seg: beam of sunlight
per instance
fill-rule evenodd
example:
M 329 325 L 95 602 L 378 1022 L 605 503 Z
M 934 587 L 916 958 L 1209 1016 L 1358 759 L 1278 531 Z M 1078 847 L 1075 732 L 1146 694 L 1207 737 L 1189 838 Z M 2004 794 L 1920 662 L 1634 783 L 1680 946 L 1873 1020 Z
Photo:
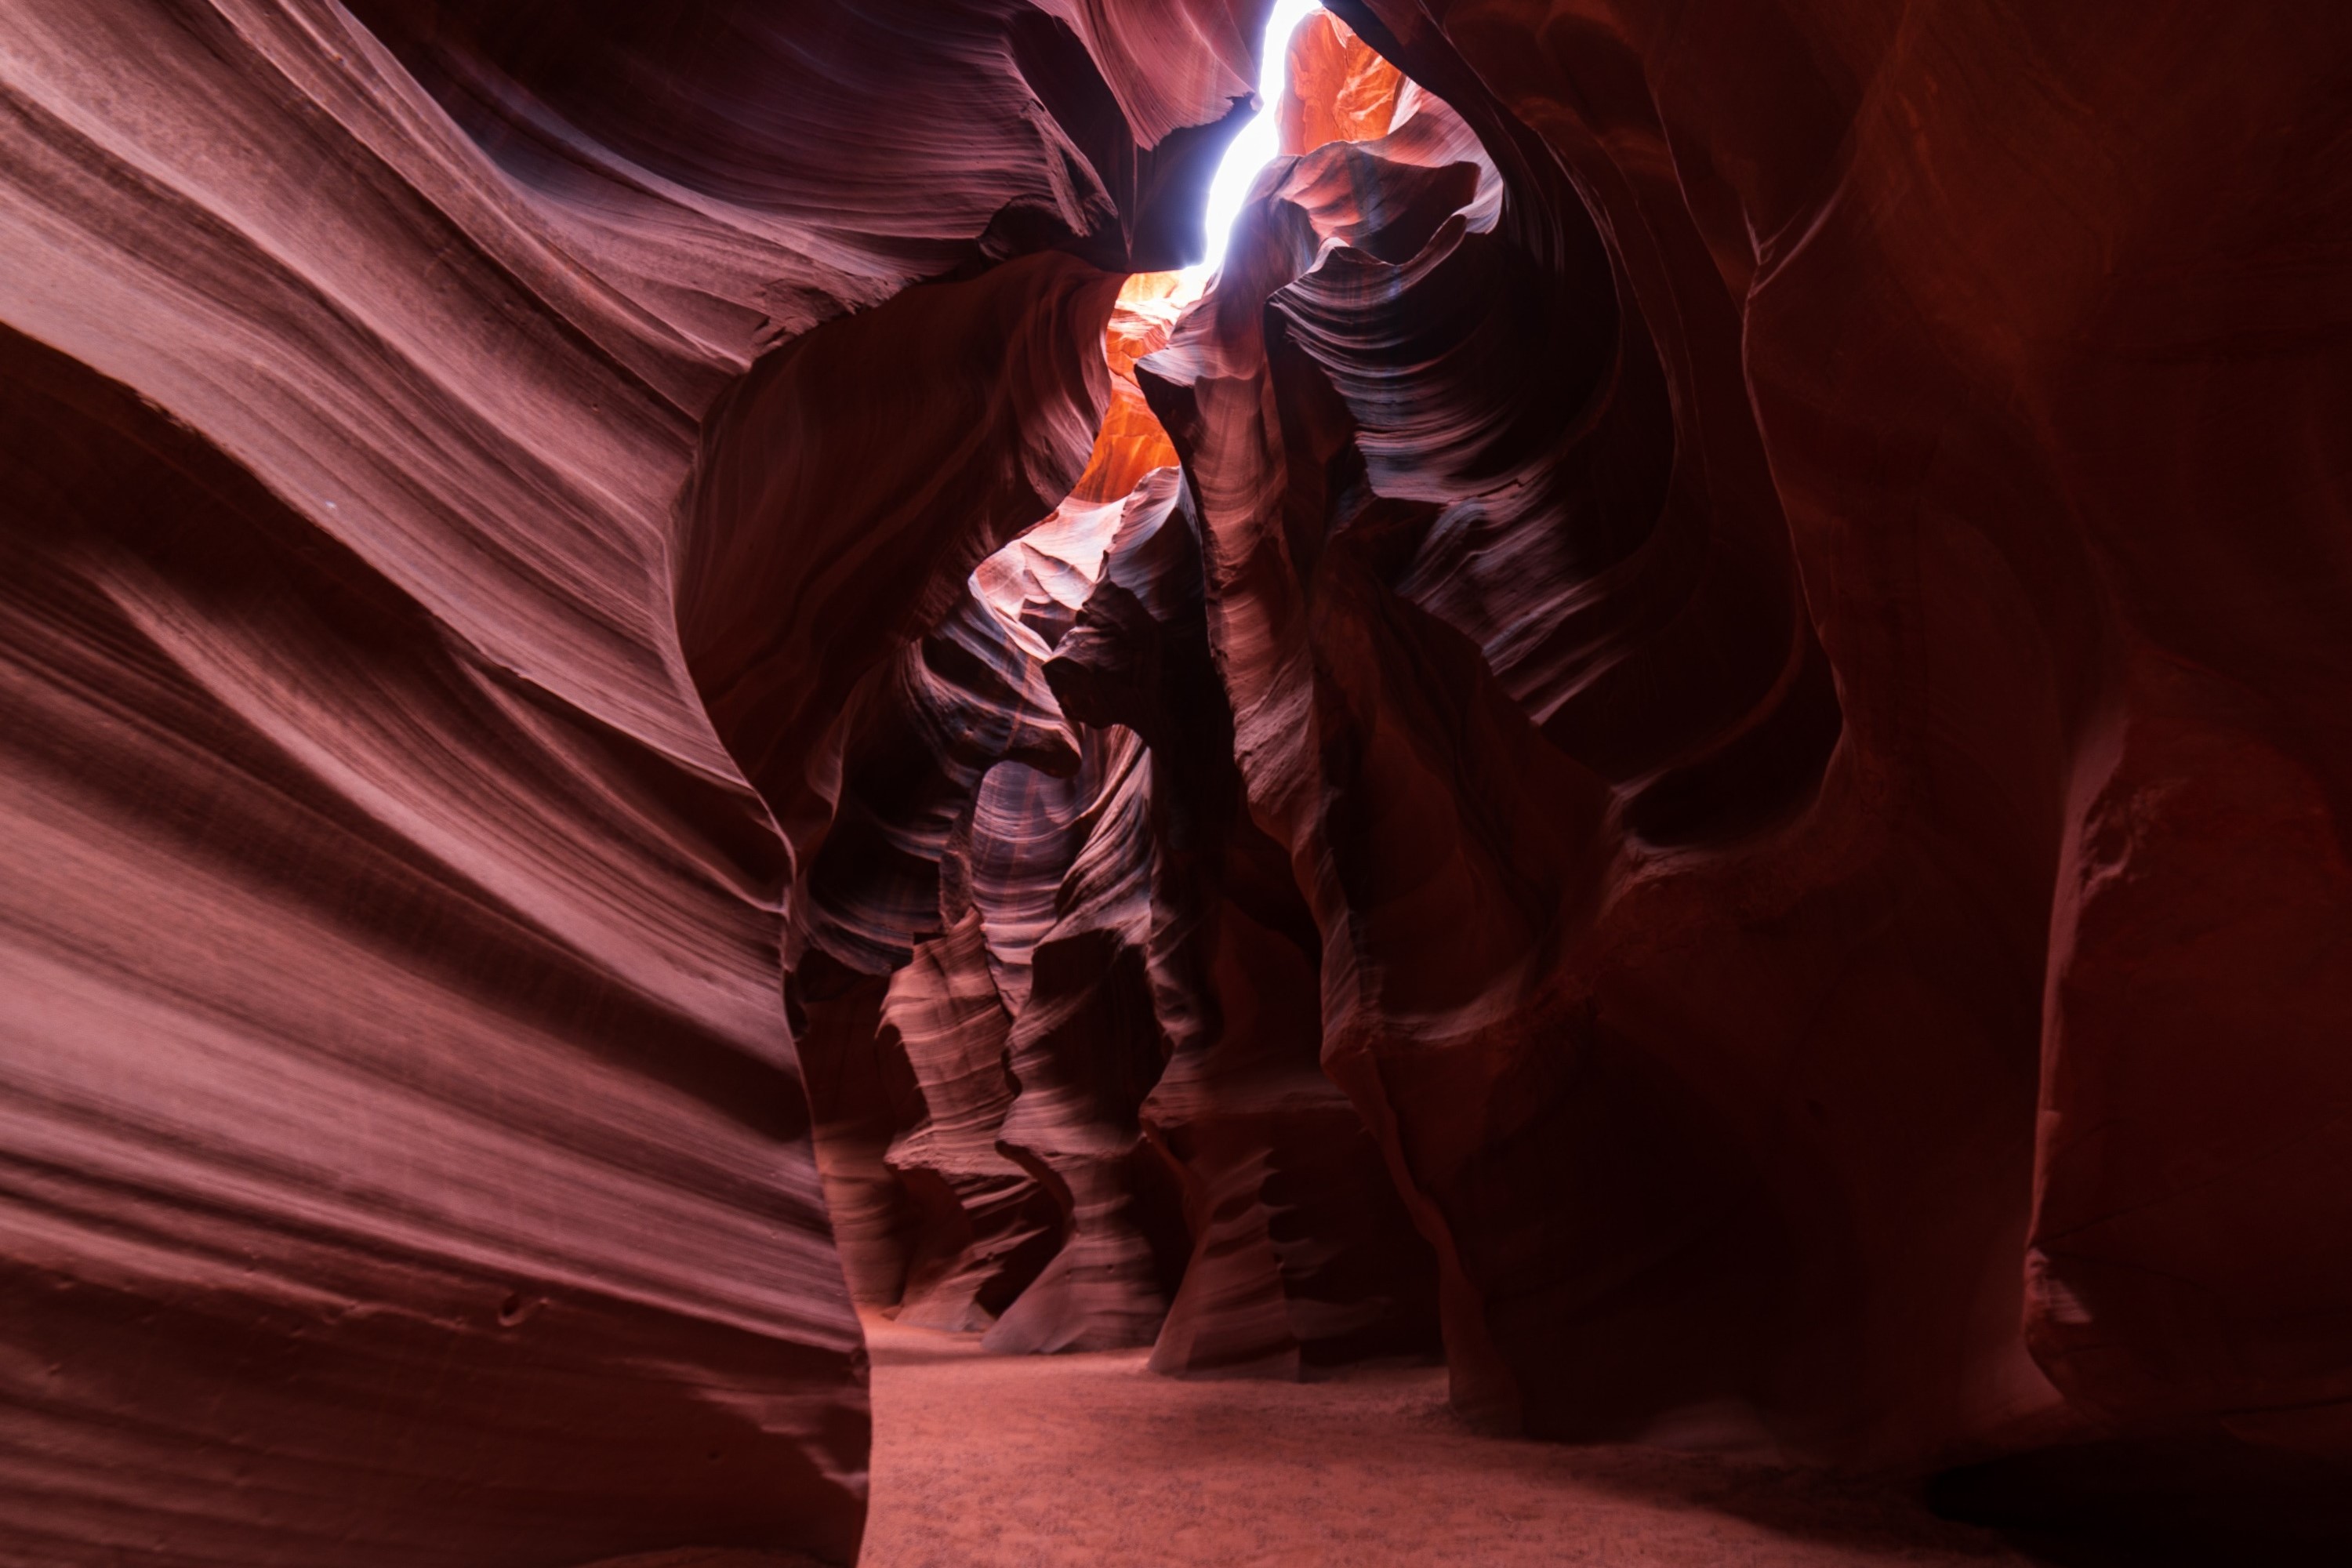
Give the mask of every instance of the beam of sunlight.
M 1185 294 L 1197 294 L 1222 265 L 1233 225 L 1259 171 L 1276 155 L 1278 142 L 1276 109 L 1285 87 L 1288 43 L 1299 22 L 1323 7 L 1314 0 L 1276 0 L 1263 42 L 1258 94 L 1261 109 L 1229 144 L 1210 187 L 1205 219 L 1207 247 L 1202 261 L 1182 270 L 1181 288 Z

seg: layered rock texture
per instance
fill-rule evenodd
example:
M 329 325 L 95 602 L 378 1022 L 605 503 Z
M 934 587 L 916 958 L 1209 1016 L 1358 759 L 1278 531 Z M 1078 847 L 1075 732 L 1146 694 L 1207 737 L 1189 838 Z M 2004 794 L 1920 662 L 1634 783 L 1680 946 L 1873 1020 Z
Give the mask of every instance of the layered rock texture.
M 1465 1415 L 1537 1436 L 1732 1441 L 1872 1469 L 2021 1464 L 2060 1511 L 2126 1477 L 2352 1486 L 2352 583 L 2350 26 L 2325 6 L 1340 0 L 1292 37 L 1282 137 L 1204 293 L 1183 282 L 1208 173 L 1251 95 L 1262 8 L 1214 0 L 605 5 L 582 0 L 27 0 L 0 18 L 0 1557 L 48 1563 L 559 1564 L 687 1545 L 856 1554 L 868 1441 L 856 1300 L 1011 1353 L 1147 1345 L 1162 1373 L 1299 1376 L 1367 1358 L 1443 1353 Z
M 2340 1178 L 2352 1098 L 2352 889 L 2344 840 L 2352 642 L 2343 328 L 2347 26 L 2292 6 L 2219 21 L 2188 7 L 1913 7 L 1866 19 L 1835 6 L 1428 5 L 1339 6 L 1386 54 L 1475 123 L 1507 188 L 1485 273 L 1531 289 L 1504 331 L 1451 329 L 1433 300 L 1404 356 L 1360 325 L 1363 299 L 1412 293 L 1472 255 L 1475 236 L 1307 275 L 1263 317 L 1277 405 L 1287 363 L 1312 367 L 1284 429 L 1280 528 L 1322 547 L 1266 640 L 1266 709 L 1345 709 L 1339 746 L 1240 748 L 1260 799 L 1321 871 L 1318 919 L 1357 971 L 1326 963 L 1326 1063 L 1384 1128 L 1475 1310 L 1451 1321 L 1456 1366 L 1536 1431 L 1619 1432 L 1726 1396 L 1842 1451 L 1929 1457 L 2089 1433 L 2193 1434 L 2352 1460 L 2352 1190 Z M 1190 438 L 1203 495 L 1273 470 L 1213 425 Z M 1554 411 L 1500 391 L 1529 338 L 1570 394 Z M 1322 460 L 1321 529 L 1302 529 L 1296 425 Z M 1264 506 L 1228 512 L 1234 556 L 1273 542 Z M 1424 844 L 1456 821 L 1455 850 L 1406 873 L 1406 814 Z M 1398 505 L 1437 510 L 1425 531 L 1393 532 Z M 1271 652 L 1303 621 L 1298 661 Z
M 787 889 L 807 892 L 836 718 L 942 610 L 978 559 L 1051 510 L 1080 474 L 1108 393 L 1101 334 L 1122 276 L 1196 251 L 1200 189 L 1254 72 L 1252 43 L 1222 6 L 664 5 L 35 0 L 0 16 L 0 441 L 5 879 L 0 879 L 0 1557 L 22 1563 L 556 1564 L 688 1543 L 793 1548 L 846 1563 L 860 1538 L 867 1440 L 862 1344 L 824 1206 L 782 979 Z

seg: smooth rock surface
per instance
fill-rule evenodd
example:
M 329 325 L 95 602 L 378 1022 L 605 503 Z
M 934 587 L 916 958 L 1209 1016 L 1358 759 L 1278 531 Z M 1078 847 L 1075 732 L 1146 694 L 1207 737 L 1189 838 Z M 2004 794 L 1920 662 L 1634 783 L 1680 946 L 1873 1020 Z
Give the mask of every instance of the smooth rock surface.
M 1338 9 L 1474 129 L 1504 188 L 1499 210 L 1430 186 L 1374 142 L 1269 171 L 1222 281 L 1139 371 L 1202 500 L 1216 636 L 1254 811 L 1290 848 L 1326 942 L 1324 1058 L 1387 1146 L 1444 1268 L 1457 1398 L 1529 1430 L 1605 1437 L 1721 1399 L 1819 1448 L 1898 1464 L 2195 1422 L 2343 1459 L 2344 1184 L 2316 1172 L 2343 1144 L 2346 875 L 2338 826 L 2347 637 L 2342 445 L 2319 436 L 2342 396 L 2341 230 L 2342 24 L 2278 6 L 2242 28 L 2172 6 L 2035 16 L 1958 3 L 1867 21 L 1835 6 L 1375 3 Z
M 793 1549 L 846 1563 L 861 1533 L 867 1437 L 862 1346 L 824 1204 L 783 985 L 809 763 L 858 682 L 924 627 L 925 592 L 1051 511 L 1081 468 L 1107 392 L 1100 333 L 1124 272 L 1180 262 L 1252 47 L 1221 7 L 939 7 L 542 5 L 73 2 L 13 5 L 0 24 L 0 1557 L 58 1563 L 560 1563 L 686 1545 Z M 737 486 L 729 433 L 746 425 L 802 459 Z M 928 413 L 900 397 L 922 353 L 945 366 Z M 744 636 L 742 618 L 795 628 L 781 648 Z M 898 367 L 862 391 L 844 364 Z M 834 1114 L 855 1073 L 814 1087 Z

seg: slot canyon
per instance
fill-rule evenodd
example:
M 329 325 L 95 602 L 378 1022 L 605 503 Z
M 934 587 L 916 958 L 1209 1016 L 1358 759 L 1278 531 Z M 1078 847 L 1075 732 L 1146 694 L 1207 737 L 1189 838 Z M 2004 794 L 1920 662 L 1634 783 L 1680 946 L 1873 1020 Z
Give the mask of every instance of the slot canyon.
M 1031 1564 L 2257 1564 L 2352 1560 L 2352 10 L 2310 0 L 6 0 L 0 31 L 0 1564 L 63 1568 L 1005 1568 Z

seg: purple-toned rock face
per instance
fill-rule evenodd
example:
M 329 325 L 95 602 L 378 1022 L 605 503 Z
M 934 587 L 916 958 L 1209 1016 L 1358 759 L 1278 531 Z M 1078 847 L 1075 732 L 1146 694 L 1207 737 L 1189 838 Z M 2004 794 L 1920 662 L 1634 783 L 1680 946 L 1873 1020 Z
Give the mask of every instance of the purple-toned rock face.
M 2082 1511 L 2165 1485 L 2221 1511 L 2352 1479 L 2352 24 L 2326 6 L 1337 0 L 1291 40 L 1280 138 L 1203 292 L 1202 195 L 1257 80 L 1257 0 L 709 0 L 650 6 L 574 0 L 22 0 L 0 22 L 0 1559 L 184 1568 L 562 1564 L 693 1545 L 856 1556 L 869 1456 L 861 1305 L 1008 1353 L 1146 1346 L 1162 1373 L 1304 1377 L 1371 1359 L 1444 1355 L 1465 1415 L 1543 1437 L 1755 1441 L 1826 1463 L 1946 1478 L 1955 1507 Z

